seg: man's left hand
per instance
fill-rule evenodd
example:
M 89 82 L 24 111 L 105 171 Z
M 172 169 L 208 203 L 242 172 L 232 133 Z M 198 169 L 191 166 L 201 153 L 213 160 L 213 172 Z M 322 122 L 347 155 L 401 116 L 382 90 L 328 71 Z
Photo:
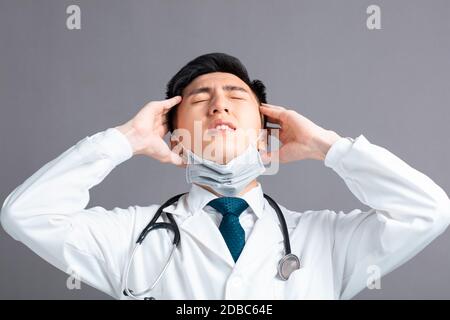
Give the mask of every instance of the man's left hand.
M 332 130 L 327 130 L 317 125 L 313 122 L 295 111 L 279 106 L 262 103 L 260 107 L 261 113 L 265 115 L 269 122 L 275 123 L 280 125 L 279 138 L 281 145 L 280 149 L 270 151 L 272 152 L 262 154 L 263 161 L 277 161 L 284 163 L 300 160 L 309 159 L 324 160 L 327 153 L 333 143 L 342 137 Z

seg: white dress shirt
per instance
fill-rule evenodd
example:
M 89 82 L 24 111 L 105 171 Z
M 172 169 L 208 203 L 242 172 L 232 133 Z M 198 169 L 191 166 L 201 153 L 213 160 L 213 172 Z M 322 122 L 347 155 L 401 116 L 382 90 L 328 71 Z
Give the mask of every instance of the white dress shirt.
M 310 210 L 299 212 L 280 206 L 286 220 L 293 253 L 301 258 L 302 268 L 293 272 L 287 282 L 277 278 L 277 265 L 284 253 L 283 238 L 276 213 L 264 198 L 261 184 L 242 196 L 250 206 L 239 218 L 247 236 L 245 246 L 238 260 L 234 261 L 218 228 L 221 217 L 206 204 L 217 196 L 193 184 L 189 193 L 165 210 L 172 213 L 180 229 L 181 241 L 166 272 L 152 294 L 157 299 L 349 299 L 365 288 L 371 267 L 375 266 L 382 276 L 409 260 L 445 230 L 450 223 L 450 201 L 446 193 L 428 177 L 410 166 L 389 151 L 368 141 L 361 135 L 352 141 L 343 137 L 333 144 L 326 155 L 324 166 L 335 171 L 355 197 L 372 209 L 365 211 L 355 209 L 347 213 L 328 210 Z M 91 188 L 99 184 L 118 165 L 132 157 L 132 149 L 126 137 L 113 127 L 83 139 L 46 164 L 9 194 L 2 206 L 1 225 L 15 239 L 23 243 L 44 259 L 64 272 L 76 271 L 81 280 L 117 299 L 129 299 L 124 294 L 124 271 L 137 238 L 159 208 L 158 204 L 108 209 L 98 206 L 87 208 Z M 171 246 L 171 237 L 160 231 L 144 241 L 130 271 L 129 288 L 138 291 L 147 289 L 164 264 Z M 168 221 L 164 214 L 158 221 Z

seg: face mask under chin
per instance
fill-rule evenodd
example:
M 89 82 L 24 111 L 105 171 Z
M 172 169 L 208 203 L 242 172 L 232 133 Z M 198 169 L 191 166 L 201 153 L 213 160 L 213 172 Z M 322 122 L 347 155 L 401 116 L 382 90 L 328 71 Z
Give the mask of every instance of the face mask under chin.
M 227 139 L 223 139 L 221 138 L 214 140 L 215 138 L 207 143 L 203 142 L 201 149 L 196 146 L 190 148 L 190 152 L 194 153 L 198 157 L 207 160 L 215 162 L 218 164 L 224 165 L 246 152 L 251 145 L 254 145 L 259 152 L 259 145 L 264 133 L 261 129 L 257 135 L 253 136 L 247 135 L 227 137 Z M 183 151 L 188 150 L 183 146 Z M 187 152 L 183 152 L 184 155 Z
M 265 168 L 255 143 L 251 143 L 245 150 L 245 151 L 225 164 L 220 164 L 216 162 L 206 159 L 200 157 L 188 149 L 184 149 L 184 153 L 186 157 L 187 164 L 186 171 L 186 182 L 193 183 L 209 187 L 221 195 L 230 196 L 234 196 L 238 194 L 250 183 L 265 171 Z

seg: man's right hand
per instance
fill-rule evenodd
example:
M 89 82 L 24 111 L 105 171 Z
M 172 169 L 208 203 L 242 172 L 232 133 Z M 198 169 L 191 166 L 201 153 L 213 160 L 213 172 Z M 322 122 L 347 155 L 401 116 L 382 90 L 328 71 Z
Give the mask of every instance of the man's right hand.
M 163 138 L 168 133 L 167 118 L 167 114 L 171 108 L 180 103 L 183 97 L 176 96 L 169 99 L 158 101 L 152 101 L 145 105 L 135 116 L 125 124 L 115 127 L 126 136 L 132 147 L 134 155 L 142 154 L 153 158 L 164 163 L 171 163 L 182 167 L 182 158 L 171 150 Z

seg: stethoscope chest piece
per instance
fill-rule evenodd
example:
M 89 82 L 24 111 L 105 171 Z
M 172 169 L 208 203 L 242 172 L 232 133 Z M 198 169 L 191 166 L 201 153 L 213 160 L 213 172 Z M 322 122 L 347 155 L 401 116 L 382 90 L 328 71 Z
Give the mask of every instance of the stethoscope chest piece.
M 172 214 L 166 212 L 166 215 L 169 222 L 157 222 L 164 211 L 165 208 L 175 203 L 183 194 L 179 194 L 169 199 L 161 206 L 159 208 L 151 220 L 139 235 L 126 267 L 124 277 L 124 289 L 123 294 L 131 298 L 136 299 L 152 300 L 154 297 L 148 295 L 157 285 L 171 262 L 173 258 L 175 249 L 177 248 L 181 240 L 180 232 L 177 224 Z M 158 229 L 166 229 L 174 233 L 174 237 L 172 241 L 172 248 L 169 256 L 162 270 L 159 274 L 156 279 L 148 289 L 138 292 L 133 292 L 128 285 L 128 279 L 135 254 L 148 234 L 152 231 Z M 300 260 L 296 255 L 291 253 L 291 250 L 288 230 L 285 219 L 281 210 L 277 203 L 270 197 L 264 193 L 265 198 L 274 209 L 278 217 L 281 227 L 284 240 L 285 254 L 278 264 L 278 275 L 282 280 L 286 281 L 294 271 L 301 268 Z
M 278 266 L 278 274 L 281 279 L 285 281 L 288 280 L 292 272 L 293 272 L 301 267 L 299 258 L 294 254 L 290 253 L 286 255 L 279 261 Z

